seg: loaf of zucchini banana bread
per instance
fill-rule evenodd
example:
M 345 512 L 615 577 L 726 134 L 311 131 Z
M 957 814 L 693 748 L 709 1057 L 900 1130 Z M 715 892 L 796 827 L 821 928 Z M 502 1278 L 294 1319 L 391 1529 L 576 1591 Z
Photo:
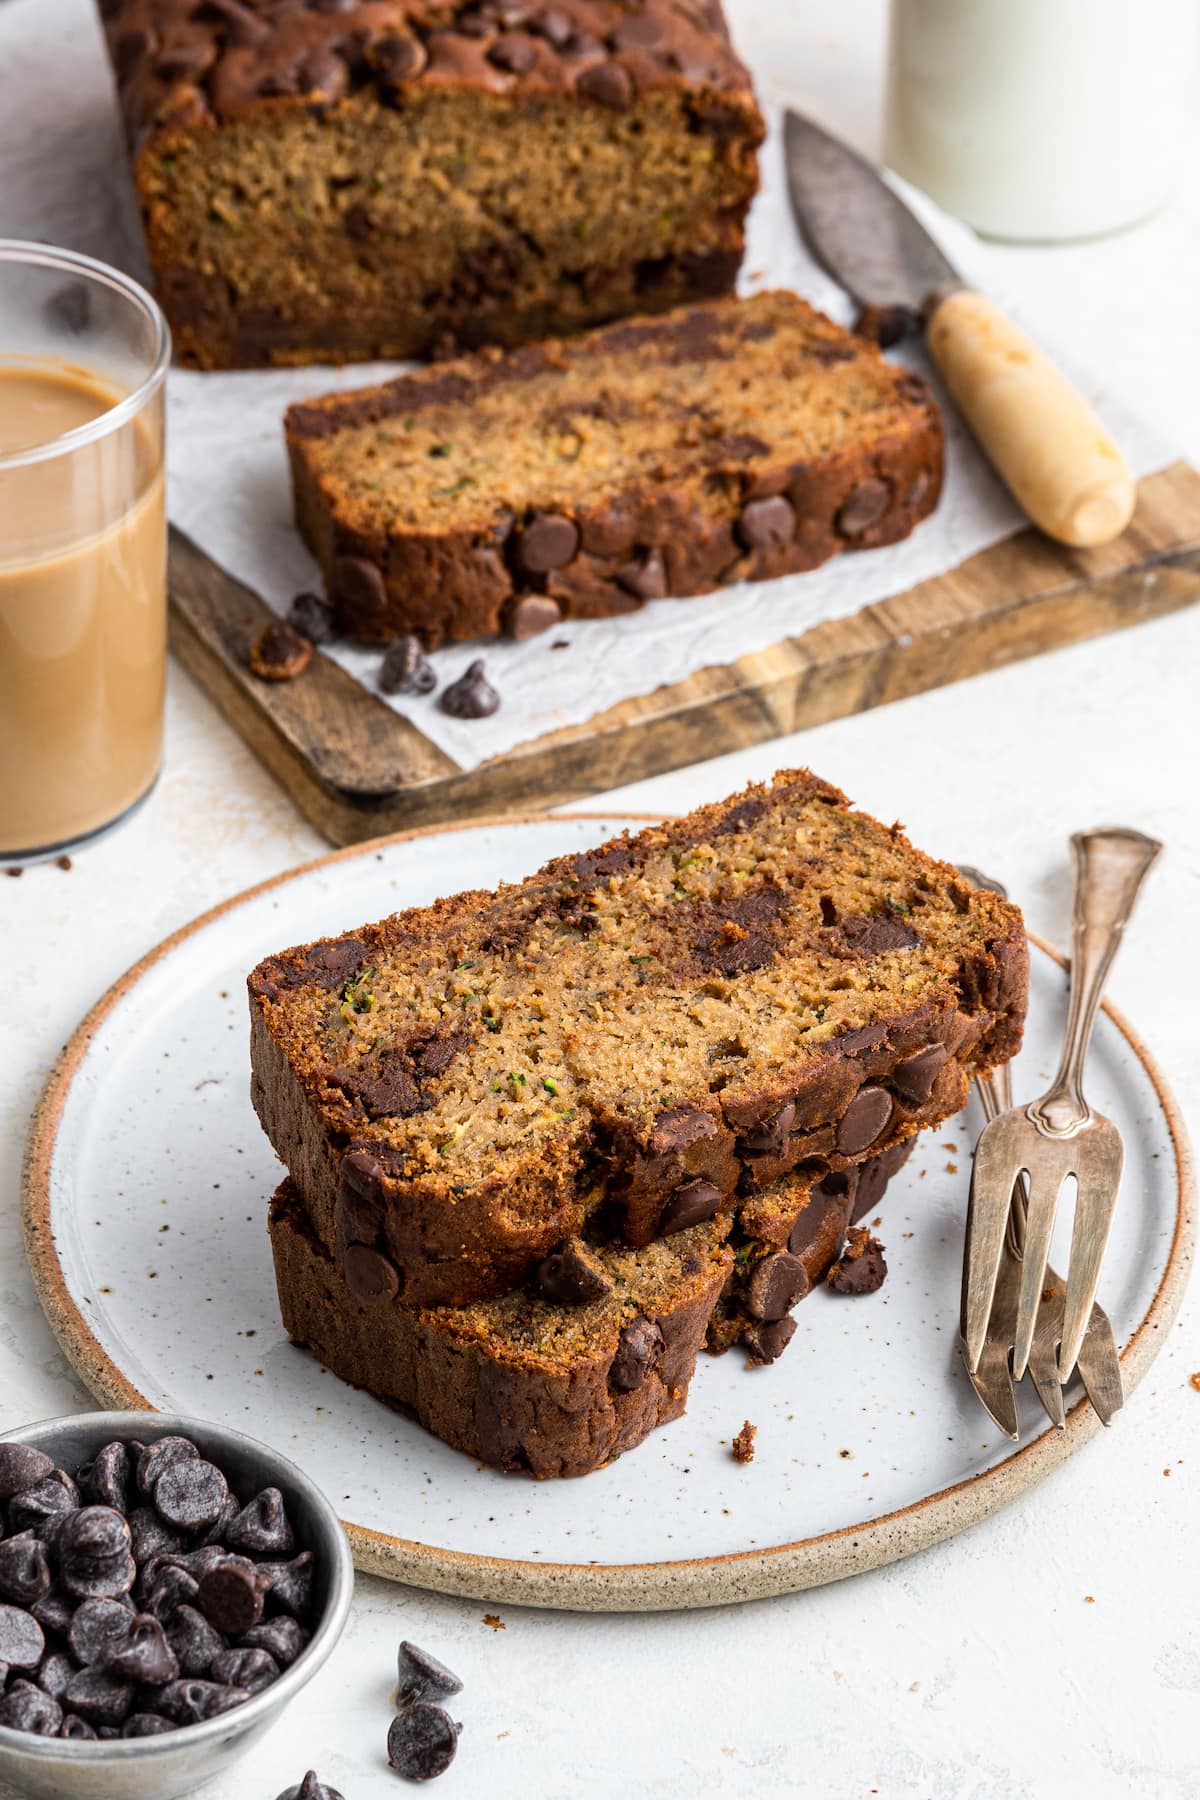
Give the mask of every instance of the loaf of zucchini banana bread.
M 742 257 L 744 216 L 757 186 L 757 149 L 764 131 L 748 76 L 732 48 L 718 0 L 194 0 L 100 0 L 156 284 L 182 359 L 205 368 L 423 355 L 456 346 L 517 342 L 730 289 Z
M 253 1098 L 264 1128 L 302 1193 L 317 1238 L 360 1300 L 459 1305 L 505 1294 L 568 1237 L 619 1238 L 634 1248 L 719 1215 L 803 1164 L 819 1173 L 846 1169 L 960 1110 L 970 1074 L 1008 1059 L 1019 1045 L 1026 1001 L 1028 952 L 1019 911 L 911 847 L 901 831 L 852 810 L 840 792 L 804 770 L 579 855 L 559 858 L 522 883 L 454 896 L 353 933 L 271 956 L 251 974 Z
M 417 633 L 427 645 L 502 633 L 523 638 L 564 618 L 612 617 L 634 611 L 652 599 L 703 594 L 729 583 L 811 569 L 841 550 L 885 545 L 907 535 L 936 505 L 942 480 L 942 429 L 928 386 L 789 292 L 711 302 L 508 353 L 481 355 L 289 408 L 286 424 L 297 524 L 318 560 L 342 630 L 367 640 Z

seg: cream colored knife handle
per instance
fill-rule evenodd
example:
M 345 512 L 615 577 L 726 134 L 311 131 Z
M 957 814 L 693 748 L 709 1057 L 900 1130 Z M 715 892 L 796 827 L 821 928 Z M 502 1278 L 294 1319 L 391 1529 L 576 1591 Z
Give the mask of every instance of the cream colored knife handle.
M 963 288 L 934 299 L 925 324 L 928 348 L 969 427 L 1019 504 L 1042 530 L 1060 542 L 1077 547 L 1097 546 L 1116 538 L 1128 524 L 1135 506 L 1135 485 L 1125 461 L 1100 422 L 1066 378 L 994 304 L 980 294 Z

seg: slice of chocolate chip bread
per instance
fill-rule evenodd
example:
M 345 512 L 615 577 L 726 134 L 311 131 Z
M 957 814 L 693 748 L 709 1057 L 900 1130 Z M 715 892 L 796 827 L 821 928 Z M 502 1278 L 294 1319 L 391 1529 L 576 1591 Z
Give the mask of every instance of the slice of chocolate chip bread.
M 881 826 L 808 771 L 791 771 L 729 800 L 552 863 L 522 883 L 452 897 L 352 933 L 270 957 L 251 974 L 253 1098 L 264 1127 L 303 1195 L 319 1239 L 358 1296 L 459 1304 L 507 1292 L 570 1235 L 620 1236 L 633 1247 L 720 1213 L 802 1164 L 843 1170 L 958 1111 L 971 1073 L 1008 1059 L 1020 1044 L 1027 989 L 1027 947 L 1019 912 L 911 847 L 898 826 Z
M 797 1327 L 792 1310 L 823 1280 L 842 1250 L 848 1228 L 877 1207 L 891 1179 L 910 1157 L 916 1142 L 915 1134 L 857 1165 L 819 1177 L 801 1170 L 782 1177 L 769 1188 L 751 1195 L 737 1208 L 730 1240 L 735 1262 L 709 1322 L 705 1348 L 719 1355 L 738 1342 L 746 1344 L 753 1363 L 772 1363 L 785 1350 Z
M 713 1219 L 638 1252 L 616 1247 L 582 1253 L 579 1269 L 560 1271 L 567 1299 L 521 1291 L 463 1308 L 410 1308 L 394 1298 L 376 1305 L 359 1298 L 316 1235 L 291 1183 L 285 1181 L 272 1202 L 269 1225 L 283 1323 L 289 1335 L 341 1378 L 410 1413 L 445 1442 L 486 1463 L 543 1477 L 584 1475 L 639 1443 L 655 1426 L 680 1416 L 712 1309 L 730 1268 L 726 1220 Z
M 937 504 L 942 478 L 942 426 L 927 386 L 788 292 L 714 302 L 503 355 L 480 356 L 290 408 L 285 418 L 297 523 L 316 556 L 343 630 L 379 641 L 414 631 L 429 645 L 504 632 L 522 638 L 563 618 L 609 617 L 634 611 L 650 599 L 701 594 L 728 583 L 811 569 L 842 549 L 879 546 L 906 536 Z
M 748 76 L 733 50 L 717 0 L 224 0 L 100 0 L 152 263 L 180 356 L 204 368 L 424 355 L 450 346 L 519 341 L 730 289 L 743 253 L 743 220 L 757 185 L 757 149 L 764 131 Z

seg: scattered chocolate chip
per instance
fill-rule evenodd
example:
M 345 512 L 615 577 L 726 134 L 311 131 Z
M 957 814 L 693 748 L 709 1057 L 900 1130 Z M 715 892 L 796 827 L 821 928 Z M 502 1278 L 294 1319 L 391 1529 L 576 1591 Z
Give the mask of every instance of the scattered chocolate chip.
M 287 1516 L 283 1496 L 278 1488 L 266 1488 L 238 1513 L 227 1528 L 225 1539 L 229 1549 L 250 1554 L 290 1555 L 294 1548 L 294 1535 Z
M 278 1796 L 276 1800 L 343 1800 L 341 1793 L 318 1779 L 315 1771 L 311 1770 L 306 1773 L 301 1783 L 290 1787 Z
M 751 1362 L 760 1365 L 772 1363 L 786 1348 L 797 1328 L 797 1321 L 789 1314 L 780 1319 L 770 1322 L 754 1322 L 743 1332 L 743 1340 L 750 1352 Z
M 793 542 L 796 526 L 795 509 L 787 498 L 780 494 L 752 501 L 744 506 L 738 520 L 738 534 L 744 546 L 749 549 L 766 549 Z
M 764 1322 L 773 1323 L 785 1316 L 809 1291 L 811 1282 L 803 1261 L 789 1252 L 781 1251 L 759 1259 L 752 1268 L 745 1290 L 745 1306 L 753 1317 Z
M 228 1484 L 222 1472 L 213 1463 L 198 1458 L 183 1460 L 165 1472 L 155 1485 L 154 1504 L 161 1518 L 171 1527 L 186 1531 L 198 1531 L 210 1527 L 222 1513 L 229 1496 Z
M 121 1730 L 121 1737 L 127 1739 L 159 1735 L 173 1731 L 175 1728 L 171 1721 L 158 1714 L 139 1712 L 131 1715 L 124 1723 Z
M 845 537 L 853 538 L 866 532 L 885 515 L 891 500 L 892 490 L 889 482 L 877 478 L 869 478 L 854 489 L 838 511 L 835 522 L 838 531 Z
M 301 634 L 283 619 L 276 619 L 267 624 L 258 635 L 249 653 L 248 661 L 251 672 L 261 680 L 279 682 L 294 679 L 304 672 L 310 664 L 314 651 L 313 640 Z
M 586 1304 L 613 1292 L 613 1282 L 596 1254 L 580 1238 L 570 1238 L 538 1266 L 536 1278 L 541 1294 L 553 1302 L 570 1305 Z
M 68 1514 L 78 1509 L 79 1497 L 75 1482 L 63 1471 L 53 1468 L 50 1473 L 10 1499 L 8 1507 L 8 1528 L 11 1535 L 30 1528 L 41 1538 L 54 1530 Z
M 868 305 L 861 309 L 853 327 L 854 332 L 886 350 L 908 337 L 919 335 L 921 328 L 921 317 L 916 309 L 902 305 Z
M 177 1679 L 181 1672 L 178 1658 L 168 1642 L 162 1624 L 154 1616 L 142 1614 L 132 1619 L 126 1640 L 118 1646 L 108 1663 L 109 1669 L 115 1674 L 145 1685 L 158 1686 Z
M 132 1710 L 136 1691 L 135 1684 L 101 1668 L 91 1667 L 77 1671 L 68 1683 L 63 1696 L 64 1706 L 94 1725 L 120 1726 Z
M 97 1740 L 98 1730 L 85 1720 L 74 1714 L 64 1715 L 58 1734 L 60 1738 L 71 1740 Z
M 84 1666 L 108 1667 L 117 1651 L 128 1642 L 136 1616 L 118 1599 L 94 1599 L 82 1602 L 75 1611 L 68 1628 L 67 1639 L 71 1653 L 78 1663 Z
M 386 695 L 408 694 L 423 695 L 431 692 L 437 687 L 437 674 L 426 656 L 420 641 L 413 633 L 400 638 L 389 647 L 382 660 L 378 676 L 378 687 Z
M 895 1066 L 890 1077 L 891 1085 L 900 1098 L 916 1106 L 924 1105 L 928 1101 L 938 1074 L 948 1059 L 948 1051 L 945 1045 L 936 1042 Z
M 35 1669 L 45 1652 L 45 1638 L 41 1627 L 32 1615 L 15 1606 L 0 1603 L 0 1662 L 16 1669 Z
M 158 1693 L 158 1706 L 165 1717 L 180 1726 L 199 1722 L 216 1717 L 242 1704 L 252 1696 L 245 1690 L 200 1679 L 185 1679 L 166 1684 Z
M 342 1263 L 343 1275 L 350 1293 L 357 1299 L 366 1303 L 389 1302 L 396 1298 L 400 1285 L 399 1274 L 394 1264 L 381 1252 L 361 1243 L 351 1243 L 345 1250 Z
M 0 1599 L 29 1607 L 51 1588 L 52 1579 L 45 1547 L 30 1529 L 0 1542 Z
M 557 602 L 548 596 L 536 594 L 527 594 L 518 598 L 512 607 L 507 620 L 508 633 L 514 640 L 523 641 L 541 633 L 559 624 L 562 617 L 561 609 Z
M 847 1107 L 837 1127 L 836 1142 L 839 1152 L 850 1156 L 859 1154 L 877 1140 L 890 1122 L 894 1106 L 891 1097 L 884 1088 L 874 1084 L 867 1084 L 859 1090 Z
M 667 598 L 669 590 L 665 564 L 661 552 L 657 549 L 649 549 L 644 555 L 621 566 L 616 573 L 617 583 L 626 591 L 645 601 Z
M 593 64 L 583 69 L 576 80 L 577 91 L 600 104 L 617 111 L 627 110 L 632 103 L 634 92 L 633 81 L 628 71 L 620 64 L 610 61 Z M 574 53 L 579 54 L 578 37 L 571 43 Z
M 16 1442 L 0 1442 L 0 1501 L 7 1501 L 13 1496 L 32 1488 L 54 1471 L 53 1460 L 41 1450 Z
M 742 1152 L 751 1156 L 780 1156 L 785 1149 L 794 1122 L 796 1109 L 793 1102 L 787 1102 L 778 1112 L 744 1134 L 740 1139 L 739 1147 Z
M 622 1330 L 610 1372 L 612 1384 L 621 1391 L 632 1391 L 641 1387 L 660 1360 L 665 1346 L 661 1330 L 657 1324 L 646 1318 L 637 1318 Z
M 383 576 L 376 565 L 363 558 L 342 555 L 336 561 L 334 567 L 334 585 L 339 595 L 350 605 L 370 611 L 382 611 L 386 604 L 387 596 Z
M 665 1206 L 659 1221 L 659 1235 L 668 1236 L 708 1220 L 715 1216 L 720 1207 L 721 1193 L 717 1186 L 697 1176 L 676 1188 Z
M 267 1577 L 272 1604 L 296 1618 L 302 1618 L 310 1612 L 312 1598 L 314 1557 L 307 1549 L 288 1562 L 263 1562 L 257 1566 L 259 1573 Z
M 390 1766 L 404 1778 L 411 1781 L 425 1781 L 442 1775 L 453 1760 L 461 1727 L 440 1707 L 423 1700 L 410 1705 L 393 1719 L 388 1731 L 387 1752 Z
M 264 1649 L 232 1648 L 221 1652 L 214 1658 L 210 1668 L 211 1679 L 223 1685 L 243 1688 L 252 1693 L 258 1693 L 278 1679 L 281 1671 L 274 1658 Z
M 45 1737 L 58 1736 L 64 1715 L 59 1703 L 50 1695 L 43 1692 L 27 1680 L 18 1678 L 0 1699 L 0 1726 Z
M 443 690 L 438 701 L 440 709 L 451 716 L 466 719 L 486 717 L 496 712 L 500 705 L 500 696 L 485 677 L 483 659 L 475 659 L 461 677 Z
M 883 1284 L 888 1271 L 882 1246 L 865 1228 L 858 1227 L 850 1230 L 846 1249 L 839 1261 L 832 1266 L 827 1277 L 830 1286 L 838 1293 L 844 1295 L 855 1295 L 876 1292 Z
M 463 1682 L 451 1670 L 427 1652 L 409 1641 L 401 1641 L 397 1660 L 398 1680 L 396 1698 L 398 1709 L 412 1702 L 438 1701 L 454 1696 L 462 1690 Z
M 537 574 L 553 572 L 570 562 L 578 550 L 580 538 L 579 528 L 573 520 L 561 514 L 551 513 L 535 513 L 516 536 L 516 551 L 522 567 L 528 572 Z
M 137 1487 L 142 1494 L 151 1495 L 156 1482 L 168 1467 L 181 1460 L 189 1460 L 200 1455 L 195 1443 L 179 1435 L 167 1435 L 152 1442 L 139 1447 L 135 1474 Z
M 315 645 L 323 645 L 333 641 L 338 636 L 334 611 L 321 596 L 308 591 L 299 593 L 293 600 L 287 615 L 287 622 L 293 630 L 310 640 Z
M 265 1594 L 271 1581 L 263 1566 L 254 1564 L 244 1557 L 232 1556 L 203 1577 L 198 1586 L 195 1603 L 197 1608 L 215 1629 L 230 1635 L 244 1633 L 262 1618 Z
M 214 1659 L 227 1647 L 225 1639 L 190 1603 L 182 1602 L 175 1608 L 166 1629 L 167 1641 L 178 1662 L 180 1674 L 185 1677 L 197 1677 L 206 1675 Z M 262 1626 L 251 1629 L 266 1629 Z

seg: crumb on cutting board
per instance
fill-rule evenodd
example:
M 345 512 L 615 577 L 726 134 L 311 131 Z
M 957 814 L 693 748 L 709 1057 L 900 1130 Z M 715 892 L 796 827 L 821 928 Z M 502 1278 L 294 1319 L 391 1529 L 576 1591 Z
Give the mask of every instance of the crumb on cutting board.
M 731 1451 L 734 1461 L 743 1465 L 748 1464 L 754 1459 L 757 1427 L 748 1420 L 745 1420 L 741 1429 L 732 1440 Z

